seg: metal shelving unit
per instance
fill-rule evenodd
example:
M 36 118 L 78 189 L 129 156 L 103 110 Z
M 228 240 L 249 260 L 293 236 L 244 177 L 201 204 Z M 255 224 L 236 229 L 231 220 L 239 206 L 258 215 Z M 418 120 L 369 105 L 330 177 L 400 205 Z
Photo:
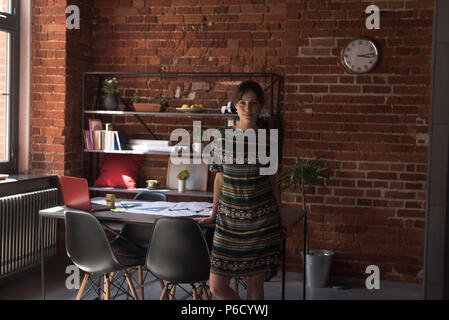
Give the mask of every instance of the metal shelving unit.
M 204 112 L 200 113 L 192 113 L 170 112 L 147 112 L 125 111 L 117 111 L 95 110 L 88 110 L 83 113 L 85 114 L 108 115 L 123 116 L 132 115 L 137 116 L 135 115 L 142 116 L 152 116 L 169 118 L 171 117 L 180 118 L 178 117 L 191 118 L 234 118 L 238 116 L 235 114 L 208 113 Z
M 151 130 L 146 123 L 142 120 L 141 116 L 147 116 L 165 118 L 196 118 L 200 119 L 215 118 L 220 118 L 225 119 L 238 117 L 234 114 L 226 114 L 216 113 L 217 110 L 205 109 L 211 112 L 195 113 L 169 112 L 135 112 L 127 100 L 121 99 L 121 101 L 125 107 L 123 111 L 113 111 L 101 110 L 101 90 L 105 79 L 113 77 L 120 79 L 145 79 L 158 78 L 165 80 L 172 80 L 177 81 L 181 78 L 203 79 L 238 80 L 242 80 L 257 78 L 263 78 L 268 85 L 264 88 L 265 92 L 269 93 L 270 98 L 267 102 L 269 105 L 269 127 L 281 129 L 280 122 L 280 113 L 282 77 L 273 73 L 231 73 L 227 72 L 223 73 L 201 72 L 161 72 L 157 73 L 139 72 L 88 72 L 83 75 L 82 131 L 84 135 L 86 120 L 86 116 L 92 115 L 103 116 L 134 116 L 146 131 L 155 139 L 159 139 Z M 92 164 L 94 156 L 102 153 L 136 154 L 153 155 L 170 155 L 169 153 L 153 152 L 142 152 L 130 150 L 116 151 L 88 150 L 84 149 L 82 156 L 82 172 L 86 175 L 84 166 L 85 162 L 85 154 L 90 155 L 90 162 Z M 90 77 L 97 82 L 96 95 L 96 103 L 93 105 L 88 103 L 87 83 Z M 93 191 L 107 191 L 109 188 L 89 188 Z M 94 174 L 92 170 L 88 178 L 93 183 Z M 97 167 L 99 160 L 97 155 Z M 129 193 L 134 193 L 130 189 Z M 277 95 L 275 98 L 275 91 Z

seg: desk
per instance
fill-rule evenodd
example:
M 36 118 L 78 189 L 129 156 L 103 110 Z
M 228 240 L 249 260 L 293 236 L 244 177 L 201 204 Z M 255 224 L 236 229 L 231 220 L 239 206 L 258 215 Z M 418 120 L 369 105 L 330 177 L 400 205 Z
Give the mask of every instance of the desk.
M 135 224 L 154 224 L 157 218 L 162 217 L 158 215 L 148 214 L 137 214 L 130 212 L 121 212 L 100 211 L 92 213 L 100 222 L 115 222 Z M 294 225 L 304 218 L 304 252 L 306 252 L 306 228 L 307 226 L 306 215 L 304 211 L 295 209 L 285 209 L 281 209 L 281 213 L 284 217 L 287 223 Z M 43 233 L 41 229 L 43 224 L 43 218 L 49 218 L 64 219 L 64 211 L 68 209 L 66 206 L 61 206 L 42 210 L 40 210 L 39 215 L 40 241 L 41 249 L 43 246 Z M 283 240 L 282 285 L 282 300 L 285 300 L 285 237 Z M 45 289 L 44 266 L 44 250 L 41 250 L 41 274 L 42 296 L 43 300 L 45 300 Z M 304 268 L 303 299 L 305 299 L 305 285 L 306 281 L 305 276 L 305 254 L 303 261 Z M 209 225 L 201 225 L 207 228 L 215 228 L 214 223 Z
M 145 188 L 129 189 L 124 189 L 108 187 L 103 187 L 99 188 L 95 187 L 89 187 L 90 192 L 91 191 L 107 193 L 116 193 L 137 194 L 144 191 L 147 192 L 158 192 L 163 193 L 168 196 L 187 197 L 192 197 L 213 199 L 213 192 L 209 191 L 192 191 L 188 190 L 184 192 L 178 192 L 177 190 L 165 189 L 158 189 L 150 190 Z

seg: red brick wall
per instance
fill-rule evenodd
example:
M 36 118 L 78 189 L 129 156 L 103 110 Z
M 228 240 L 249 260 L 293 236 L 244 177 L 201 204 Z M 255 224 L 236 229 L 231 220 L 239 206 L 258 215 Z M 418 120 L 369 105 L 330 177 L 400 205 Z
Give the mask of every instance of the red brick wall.
M 93 35 L 90 25 L 92 18 L 92 8 L 91 1 L 35 0 L 33 4 L 32 23 L 33 32 L 32 37 L 32 90 L 30 124 L 31 128 L 30 165 L 30 172 L 37 173 L 68 175 L 80 175 L 81 153 L 82 148 L 80 140 L 81 132 L 82 74 L 92 68 L 92 39 Z M 66 25 L 66 9 L 67 5 L 78 5 L 81 13 L 81 30 L 67 30 Z
M 284 165 L 293 163 L 296 156 L 307 157 L 323 156 L 333 170 L 327 189 L 317 188 L 315 194 L 306 196 L 310 204 L 309 231 L 310 247 L 336 250 L 332 275 L 363 277 L 366 266 L 373 264 L 380 266 L 381 279 L 420 282 L 423 265 L 426 194 L 432 43 L 433 1 L 323 1 L 299 0 L 221 1 L 227 5 L 214 0 L 166 0 L 162 1 L 126 0 L 96 0 L 94 4 L 94 20 L 91 26 L 94 33 L 93 71 L 259 71 L 280 73 L 285 80 L 282 110 L 284 123 L 283 160 Z M 68 108 L 68 95 L 48 93 L 50 87 L 62 89 L 68 83 L 54 84 L 63 78 L 53 58 L 57 56 L 61 63 L 72 64 L 58 43 L 67 37 L 58 26 L 62 14 L 42 5 L 66 2 L 35 0 L 33 44 L 34 52 L 33 80 L 32 167 L 37 172 L 62 171 L 78 163 L 75 133 L 58 145 L 64 127 L 76 132 L 77 121 L 54 126 L 54 115 L 48 117 L 48 107 L 53 104 L 63 120 L 65 111 L 77 109 L 74 103 Z M 345 72 L 339 61 L 340 49 L 351 39 L 360 35 L 372 37 L 381 47 L 382 59 L 377 69 L 370 74 L 355 76 Z M 287 243 L 288 271 L 300 271 L 299 254 L 302 247 L 302 225 L 298 225 Z M 381 30 L 365 30 L 365 9 L 371 2 L 381 7 Z M 301 195 L 294 192 L 285 192 L 282 198 L 286 207 L 300 207 Z M 163 119 L 164 126 L 180 126 Z M 156 161 L 150 165 L 162 166 L 163 161 Z M 50 24 L 51 19 L 57 19 L 57 25 Z M 55 78 L 48 72 L 58 72 Z M 87 43 L 82 52 L 87 53 Z
M 67 60 L 66 43 L 67 37 L 66 32 L 65 15 L 66 1 L 34 0 L 32 8 L 32 60 L 31 81 L 30 136 L 30 172 L 38 174 L 63 174 L 65 165 L 65 145 L 64 137 L 66 105 L 67 98 L 66 93 L 67 88 L 66 79 L 66 64 Z
M 92 31 L 91 24 L 93 21 L 93 11 L 92 0 L 70 0 L 69 4 L 78 6 L 80 10 L 81 21 L 79 30 L 73 29 L 67 31 L 67 92 L 66 97 L 67 99 L 65 111 L 65 130 L 66 134 L 64 143 L 66 147 L 65 152 L 66 161 L 65 170 L 65 175 L 81 176 L 81 155 L 83 148 L 82 142 L 79 137 L 82 136 L 81 117 L 82 95 L 83 97 L 82 87 L 83 73 L 93 69 L 93 41 L 94 35 Z

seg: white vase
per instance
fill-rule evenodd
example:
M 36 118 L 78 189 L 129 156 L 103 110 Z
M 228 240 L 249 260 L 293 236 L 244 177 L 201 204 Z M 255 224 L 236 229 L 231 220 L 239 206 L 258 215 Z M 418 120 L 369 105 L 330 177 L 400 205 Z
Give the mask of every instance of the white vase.
M 186 180 L 178 180 L 178 192 L 182 193 L 186 191 Z
M 192 148 L 194 153 L 201 154 L 202 148 L 202 144 L 200 143 L 192 143 Z

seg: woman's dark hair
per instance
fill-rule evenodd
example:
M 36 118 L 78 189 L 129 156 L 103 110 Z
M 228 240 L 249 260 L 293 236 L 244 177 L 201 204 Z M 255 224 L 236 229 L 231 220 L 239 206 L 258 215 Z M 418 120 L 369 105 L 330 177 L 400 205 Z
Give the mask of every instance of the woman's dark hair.
M 232 105 L 235 111 L 235 106 L 238 101 L 241 100 L 242 96 L 248 91 L 250 90 L 254 92 L 255 93 L 257 97 L 257 101 L 263 106 L 265 102 L 265 95 L 263 90 L 260 85 L 256 82 L 252 80 L 246 80 L 241 83 L 237 88 L 231 101 Z

